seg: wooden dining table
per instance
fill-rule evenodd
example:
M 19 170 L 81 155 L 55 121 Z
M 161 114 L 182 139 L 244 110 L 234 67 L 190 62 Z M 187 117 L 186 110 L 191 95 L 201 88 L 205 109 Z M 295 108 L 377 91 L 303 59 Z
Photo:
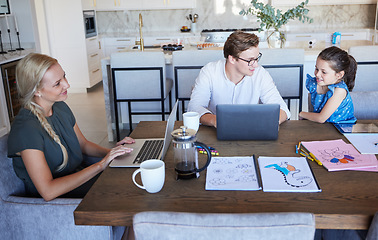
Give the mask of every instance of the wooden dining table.
M 313 193 L 248 191 L 211 191 L 205 190 L 206 170 L 200 173 L 200 177 L 188 180 L 176 180 L 176 175 L 174 169 L 173 146 L 171 145 L 164 159 L 166 166 L 166 173 L 165 184 L 160 192 L 151 194 L 135 186 L 132 180 L 132 173 L 137 169 L 133 168 L 106 168 L 74 212 L 75 225 L 96 225 L 131 226 L 134 214 L 144 211 L 162 211 L 208 213 L 249 213 L 292 212 L 314 212 L 317 229 L 368 229 L 374 215 L 378 210 L 378 173 L 363 171 L 343 171 L 331 172 L 313 162 L 308 161 L 322 191 Z M 216 135 L 216 129 L 212 127 L 200 126 L 197 136 L 197 140 L 215 148 L 221 156 L 246 156 L 299 157 L 295 150 L 296 145 L 301 141 L 329 140 L 342 139 L 347 142 L 346 138 L 330 123 L 321 124 L 305 120 L 289 120 L 280 125 L 278 139 L 273 141 L 218 141 Z M 166 122 L 162 121 L 141 121 L 130 136 L 134 138 L 149 138 L 164 137 Z M 176 121 L 175 129 L 181 126 L 182 122 Z M 201 155 L 200 166 L 206 160 Z

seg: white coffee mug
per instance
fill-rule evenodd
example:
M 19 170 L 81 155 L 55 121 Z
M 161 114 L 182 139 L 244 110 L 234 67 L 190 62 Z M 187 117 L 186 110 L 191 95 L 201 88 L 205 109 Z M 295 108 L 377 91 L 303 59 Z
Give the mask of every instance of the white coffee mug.
M 141 163 L 140 168 L 134 171 L 134 172 L 132 176 L 133 183 L 140 188 L 145 190 L 150 193 L 155 193 L 159 192 L 162 188 L 164 184 L 165 178 L 165 164 L 162 160 L 150 159 L 152 160 L 147 160 Z M 135 179 L 136 176 L 140 171 L 141 175 L 142 185 L 138 184 Z
M 199 127 L 199 120 L 200 118 L 199 113 L 195 112 L 187 112 L 183 114 L 183 123 L 187 128 L 194 129 L 196 131 L 198 131 Z

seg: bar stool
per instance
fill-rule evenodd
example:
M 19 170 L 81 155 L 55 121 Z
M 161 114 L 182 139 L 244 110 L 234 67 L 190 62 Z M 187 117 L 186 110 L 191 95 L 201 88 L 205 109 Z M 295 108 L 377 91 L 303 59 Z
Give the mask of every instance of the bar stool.
M 349 48 L 348 53 L 354 57 L 358 64 L 356 76 L 355 81 L 355 86 L 353 90 L 354 92 L 359 91 L 378 91 L 377 77 L 378 75 L 378 48 L 377 44 L 372 46 L 355 46 Z
M 165 115 L 170 113 L 172 108 L 171 97 L 171 91 L 173 84 L 173 79 L 166 78 L 165 69 L 165 58 L 163 52 L 143 51 L 144 52 L 137 51 L 139 52 L 125 52 L 112 54 L 110 60 L 111 66 L 111 70 L 113 85 L 114 106 L 117 141 L 120 141 L 119 122 L 119 114 L 120 108 L 119 104 L 123 102 L 127 102 L 130 133 L 132 130 L 132 115 L 160 115 L 163 122 L 165 119 Z M 161 111 L 132 111 L 132 102 L 161 102 Z M 165 101 L 168 95 L 169 97 L 169 112 L 165 112 Z
M 292 113 L 292 116 L 297 116 L 302 110 L 303 82 L 304 56 L 304 49 L 260 49 L 262 56 L 261 61 L 258 63 L 261 65 L 268 71 L 273 79 L 280 94 L 284 100 L 286 100 L 289 109 L 291 112 L 291 104 L 292 100 L 296 100 L 298 103 L 298 112 L 295 114 Z
M 210 62 L 219 60 L 225 57 L 223 55 L 223 50 L 187 50 L 183 51 L 174 51 L 172 54 L 172 63 L 174 72 L 175 84 L 175 94 L 176 100 L 182 101 L 181 102 L 181 113 L 184 113 L 186 108 L 185 106 L 185 102 L 190 100 L 191 93 L 196 79 L 199 73 L 201 68 L 205 65 Z M 177 111 L 177 120 L 179 120 L 180 111 Z

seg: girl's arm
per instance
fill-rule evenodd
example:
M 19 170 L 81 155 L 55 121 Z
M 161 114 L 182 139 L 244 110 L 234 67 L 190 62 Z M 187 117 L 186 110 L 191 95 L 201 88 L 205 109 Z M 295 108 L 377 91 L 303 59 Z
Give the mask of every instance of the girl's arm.
M 308 112 L 300 112 L 299 115 L 300 118 L 308 119 L 309 120 L 320 123 L 324 123 L 337 109 L 345 98 L 347 93 L 345 89 L 341 88 L 335 88 L 334 94 L 333 95 L 326 103 L 320 113 Z
M 28 173 L 39 194 L 47 201 L 49 201 L 74 189 L 83 184 L 105 169 L 114 158 L 130 151 L 130 149 L 121 145 L 110 150 L 102 160 L 78 172 L 62 177 L 54 179 L 48 165 L 43 152 L 39 150 L 32 149 L 28 149 L 21 151 L 21 156 Z

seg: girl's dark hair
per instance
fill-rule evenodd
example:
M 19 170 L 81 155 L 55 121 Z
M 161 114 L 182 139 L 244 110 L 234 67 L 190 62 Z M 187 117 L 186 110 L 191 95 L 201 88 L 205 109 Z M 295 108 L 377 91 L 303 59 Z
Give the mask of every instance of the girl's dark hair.
M 353 56 L 350 55 L 345 51 L 337 47 L 333 46 L 325 49 L 320 53 L 318 57 L 321 59 L 329 62 L 330 66 L 334 71 L 338 73 L 342 71 L 345 73 L 342 79 L 346 84 L 348 88 L 351 92 L 354 87 L 355 83 L 355 79 L 357 68 L 357 63 Z

